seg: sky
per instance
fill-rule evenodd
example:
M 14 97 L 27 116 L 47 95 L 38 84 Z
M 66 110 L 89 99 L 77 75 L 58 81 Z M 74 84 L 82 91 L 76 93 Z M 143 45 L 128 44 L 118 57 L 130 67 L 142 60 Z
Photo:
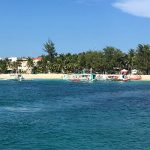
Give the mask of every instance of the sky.
M 125 52 L 132 48 L 136 48 L 138 44 L 150 44 L 150 0 L 21 0 L 1 0 L 0 3 L 0 57 L 24 56 L 36 57 L 46 53 L 43 50 L 43 45 L 48 39 L 52 40 L 55 44 L 56 49 L 57 53 L 78 53 L 83 51 L 92 50 L 100 50 L 108 46 L 113 46 Z

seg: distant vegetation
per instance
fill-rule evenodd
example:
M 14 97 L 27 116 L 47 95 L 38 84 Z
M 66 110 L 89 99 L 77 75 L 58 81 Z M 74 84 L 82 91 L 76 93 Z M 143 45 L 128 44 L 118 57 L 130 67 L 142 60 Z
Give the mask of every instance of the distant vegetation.
M 139 44 L 136 49 L 130 49 L 127 54 L 117 48 L 111 47 L 107 47 L 101 50 L 89 50 L 81 53 L 75 54 L 68 53 L 66 54 L 57 54 L 56 51 L 54 43 L 52 41 L 48 40 L 49 41 L 44 44 L 44 51 L 48 54 L 43 56 L 43 61 L 39 63 L 39 67 L 41 68 L 41 72 L 49 72 L 47 71 L 61 73 L 61 72 L 68 73 L 78 73 L 82 71 L 84 69 L 89 70 L 92 68 L 94 72 L 101 73 L 118 73 L 122 68 L 126 69 L 130 71 L 133 69 L 135 69 L 139 70 L 141 74 L 150 74 L 150 45 Z
M 107 47 L 101 50 L 90 50 L 86 51 L 76 54 L 66 53 L 68 54 L 57 54 L 56 51 L 54 43 L 50 40 L 49 40 L 43 45 L 43 49 L 46 53 L 46 55 L 42 55 L 43 59 L 43 60 L 38 62 L 36 66 L 34 66 L 31 58 L 28 58 L 28 65 L 33 68 L 33 73 L 46 73 L 50 72 L 61 73 L 80 73 L 83 69 L 88 71 L 92 68 L 93 72 L 100 73 L 117 73 L 122 69 L 126 69 L 130 71 L 133 69 L 137 69 L 142 74 L 150 74 L 150 45 L 140 44 L 135 49 L 131 49 L 126 53 L 114 47 Z M 1 72 L 5 73 L 7 69 L 6 67 L 9 63 L 7 59 L 0 61 L 0 68 Z M 17 63 L 13 66 L 17 65 Z

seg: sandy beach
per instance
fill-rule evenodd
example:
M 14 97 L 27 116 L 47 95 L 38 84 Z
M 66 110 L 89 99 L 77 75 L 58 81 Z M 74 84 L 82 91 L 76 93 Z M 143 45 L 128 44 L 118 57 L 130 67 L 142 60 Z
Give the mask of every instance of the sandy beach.
M 21 75 L 25 78 L 24 79 L 28 80 L 41 79 L 56 79 L 60 80 L 63 79 L 63 78 L 65 74 L 60 74 L 52 73 L 50 74 L 23 74 Z M 4 79 L 8 80 L 14 78 L 15 75 L 13 74 L 0 74 L 0 79 L 2 80 L 6 80 Z M 140 79 L 143 81 L 150 81 L 150 75 L 141 75 L 142 78 Z
M 22 74 L 23 78 L 27 80 L 42 79 L 59 79 L 57 80 L 62 79 L 63 79 L 64 75 L 65 74 L 58 74 L 53 73 L 49 74 Z M 1 80 L 6 79 L 6 80 L 13 79 L 15 76 L 15 74 L 0 74 L 0 79 L 3 79 Z
M 146 81 L 150 81 L 150 75 L 141 75 L 142 79 L 141 77 L 141 80 Z

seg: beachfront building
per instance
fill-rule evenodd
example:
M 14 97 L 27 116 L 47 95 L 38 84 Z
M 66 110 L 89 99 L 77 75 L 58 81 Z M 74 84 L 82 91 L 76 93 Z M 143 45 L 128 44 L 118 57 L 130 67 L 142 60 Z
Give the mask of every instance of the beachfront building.
M 25 57 L 19 57 L 21 58 L 15 57 L 8 57 L 10 58 L 5 58 L 6 67 L 6 71 L 4 72 L 11 73 L 26 73 L 28 74 L 33 73 L 34 67 L 35 69 L 38 65 L 38 62 L 43 60 L 43 58 L 41 57 L 33 58 L 27 57 L 29 58 Z M 0 58 L 0 60 L 4 60 L 2 59 Z
M 26 73 L 31 74 L 33 70 L 34 67 L 36 67 L 39 61 L 42 61 L 42 57 L 36 57 L 38 58 L 33 58 L 32 61 L 33 61 L 33 65 L 30 66 L 28 60 L 28 58 L 20 58 L 19 61 L 20 62 L 18 67 L 18 71 L 22 73 Z
M 31 65 L 28 60 L 30 59 L 26 58 L 22 58 L 18 59 L 19 63 L 18 68 L 18 72 L 23 73 L 31 74 L 33 70 L 34 67 L 36 67 L 39 61 L 42 61 L 42 57 L 39 57 L 31 59 L 33 62 L 33 64 Z
M 18 72 L 23 73 L 27 73 L 28 67 L 27 62 L 27 58 L 22 58 L 18 59 L 19 64 L 18 65 Z
M 16 57 L 8 57 L 10 58 L 6 58 L 7 62 L 7 71 L 8 73 L 12 73 L 17 72 L 17 62 L 18 58 Z
M 7 59 L 11 62 L 16 62 L 18 58 L 16 57 L 10 57 Z
M 6 65 L 8 65 L 7 68 L 8 72 L 11 73 L 31 73 L 32 72 L 32 68 L 30 67 L 28 67 L 28 59 L 24 57 L 20 58 L 14 57 L 10 57 L 9 59 L 8 57 L 9 63 Z
M 33 62 L 34 66 L 37 66 L 38 62 L 43 60 L 43 58 L 41 57 L 36 57 L 38 58 L 33 58 Z

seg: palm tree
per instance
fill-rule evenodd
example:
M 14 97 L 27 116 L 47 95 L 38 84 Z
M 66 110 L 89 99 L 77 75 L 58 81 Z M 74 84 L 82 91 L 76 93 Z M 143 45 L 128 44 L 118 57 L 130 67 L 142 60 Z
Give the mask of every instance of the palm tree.
M 136 59 L 135 57 L 138 68 L 139 69 L 145 74 L 150 74 L 150 45 L 139 44 L 136 50 Z
M 128 69 L 131 73 L 131 71 L 134 67 L 134 63 L 135 53 L 134 49 L 130 49 L 127 55 L 128 59 Z
M 6 73 L 7 71 L 7 61 L 5 60 L 0 60 L 0 73 Z
M 29 57 L 27 59 L 27 63 L 28 69 L 30 72 L 31 74 L 34 66 L 33 59 Z
M 54 61 L 55 56 L 57 56 L 56 49 L 55 50 L 55 45 L 52 41 L 48 39 L 48 40 L 44 45 L 44 46 L 43 50 L 47 53 L 47 57 L 51 63 Z

